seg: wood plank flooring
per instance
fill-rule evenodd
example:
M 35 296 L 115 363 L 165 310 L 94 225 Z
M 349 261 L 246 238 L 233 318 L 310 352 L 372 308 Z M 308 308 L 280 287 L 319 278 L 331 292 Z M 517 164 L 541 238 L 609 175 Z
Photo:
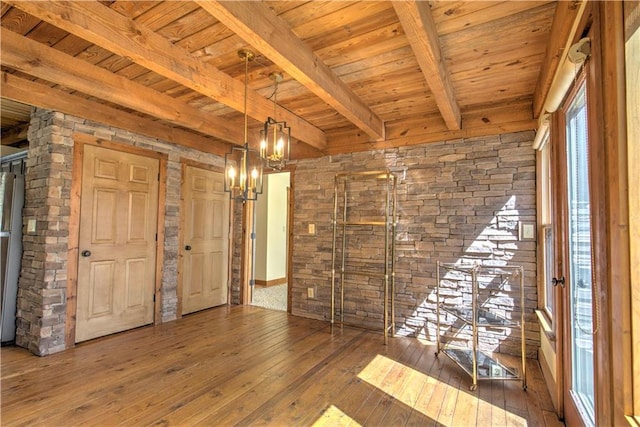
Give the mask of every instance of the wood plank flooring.
M 267 425 L 282 426 L 326 425 L 377 426 L 558 425 L 537 362 L 532 360 L 528 363 L 529 387 L 525 393 L 518 382 L 489 381 L 480 383 L 477 391 L 470 392 L 471 379 L 443 355 L 436 359 L 433 347 L 412 338 L 392 338 L 385 347 L 380 334 L 351 328 L 336 328 L 333 336 L 327 323 L 251 306 L 231 306 L 195 313 L 175 322 L 146 327 L 84 343 L 71 350 L 41 358 L 15 346 L 1 349 L 1 426 L 72 426 L 81 425 L 114 426 L 174 425 L 241 426 Z

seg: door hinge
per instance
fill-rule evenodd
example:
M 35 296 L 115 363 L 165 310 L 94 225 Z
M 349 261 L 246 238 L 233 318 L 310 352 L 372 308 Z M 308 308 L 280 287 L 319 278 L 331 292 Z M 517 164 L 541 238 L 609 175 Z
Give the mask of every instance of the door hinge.
M 160 181 L 160 173 L 158 173 L 157 178 L 158 181 Z
M 155 236 L 155 240 L 157 243 L 158 239 L 158 233 L 156 233 Z
M 155 304 L 156 300 L 156 295 L 154 292 L 153 297 L 153 301 Z

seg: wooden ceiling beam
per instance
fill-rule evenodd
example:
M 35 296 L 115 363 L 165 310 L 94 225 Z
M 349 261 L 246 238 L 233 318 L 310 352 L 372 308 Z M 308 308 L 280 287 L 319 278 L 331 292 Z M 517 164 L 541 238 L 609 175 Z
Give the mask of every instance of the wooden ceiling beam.
M 6 130 L 2 130 L 1 139 L 1 145 L 9 145 L 26 140 L 27 138 L 29 123 L 25 123 L 23 124 L 14 126 Z M 2 89 L 4 90 L 4 86 Z
M 434 142 L 481 137 L 524 131 L 532 131 L 536 128 L 537 122 L 532 116 L 530 101 L 523 100 L 494 106 L 486 105 L 467 110 L 462 114 L 464 123 L 463 129 L 457 130 L 449 130 L 440 115 L 436 114 L 426 116 L 422 115 L 387 123 L 387 139 L 383 141 L 372 141 L 354 131 L 328 133 L 329 143 L 326 154 L 333 155 L 362 151 L 378 150 L 417 145 Z M 532 141 L 534 136 L 533 131 L 531 136 Z
M 162 140 L 186 147 L 221 156 L 229 151 L 229 145 L 161 122 L 122 111 L 115 108 L 79 97 L 54 88 L 6 73 L 1 73 L 2 97 L 9 99 L 42 108 L 61 112 Z
M 0 58 L 2 65 L 15 69 L 50 82 L 65 86 L 81 92 L 143 113 L 235 144 L 243 144 L 243 135 L 241 127 L 232 122 L 204 113 L 197 109 L 168 96 L 81 60 L 60 52 L 6 29 L 2 27 L 1 34 L 2 54 Z
M 12 5 L 24 11 L 116 54 L 127 58 L 148 69 L 241 112 L 244 108 L 244 83 L 235 79 L 213 66 L 190 54 L 188 50 L 174 44 L 165 38 L 136 22 L 97 2 L 62 2 L 58 1 L 36 2 L 29 2 L 9 0 Z M 323 131 L 291 112 L 280 108 L 278 119 L 285 120 L 292 130 L 292 136 L 320 150 L 326 148 L 326 137 Z M 249 90 L 247 97 L 247 114 L 259 121 L 265 121 L 273 113 L 273 103 L 253 90 Z
M 377 139 L 384 139 L 384 123 L 369 106 L 364 103 L 303 41 L 299 39 L 289 26 L 264 4 L 260 2 L 226 1 L 213 1 L 195 0 L 200 6 L 290 75 L 371 137 Z
M 444 61 L 435 24 L 429 6 L 428 2 L 412 0 L 392 2 L 394 8 L 416 57 L 418 63 L 435 99 L 441 114 L 449 130 L 460 130 L 462 121 L 460 110 L 451 81 L 450 74 Z

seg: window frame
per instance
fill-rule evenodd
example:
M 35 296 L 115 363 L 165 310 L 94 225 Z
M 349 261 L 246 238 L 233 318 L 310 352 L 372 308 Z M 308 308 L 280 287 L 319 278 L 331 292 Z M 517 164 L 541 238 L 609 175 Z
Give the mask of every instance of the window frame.
M 541 140 L 537 153 L 538 173 L 538 222 L 539 226 L 538 247 L 538 308 L 536 312 L 541 327 L 551 344 L 555 347 L 557 323 L 556 308 L 558 303 L 556 293 L 553 287 L 548 286 L 554 275 L 554 263 L 553 206 L 553 166 L 551 162 L 552 139 L 550 130 L 551 122 Z

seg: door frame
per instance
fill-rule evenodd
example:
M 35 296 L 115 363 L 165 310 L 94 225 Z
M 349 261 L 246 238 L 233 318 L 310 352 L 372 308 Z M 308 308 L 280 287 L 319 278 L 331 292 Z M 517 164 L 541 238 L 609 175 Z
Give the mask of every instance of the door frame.
M 242 215 L 243 221 L 242 234 L 241 271 L 240 304 L 245 305 L 250 305 L 251 301 L 250 295 L 251 291 L 249 284 L 251 278 L 252 264 L 254 262 L 251 247 L 251 232 L 253 221 L 253 212 L 255 208 L 253 201 L 250 207 L 244 202 Z M 295 175 L 296 165 L 289 164 L 280 170 L 271 170 L 263 172 L 265 175 L 284 172 L 290 172 L 290 178 L 288 196 L 288 205 L 287 226 L 288 230 L 287 243 L 287 313 L 291 314 L 292 310 L 292 298 L 293 264 L 292 260 L 293 252 L 293 229 L 295 198 Z
M 629 265 L 626 197 L 626 164 L 624 154 L 626 146 L 624 95 L 624 47 L 622 5 L 618 2 L 589 2 L 579 26 L 578 35 L 588 35 L 591 39 L 591 56 L 585 64 L 589 135 L 589 181 L 591 205 L 592 259 L 594 325 L 599 320 L 600 324 L 598 332 L 593 338 L 594 344 L 595 423 L 605 425 L 619 424 L 624 421 L 624 415 L 632 412 L 631 389 L 633 381 L 631 370 L 631 343 L 627 331 L 630 324 Z M 569 396 L 570 381 L 569 348 L 569 289 L 557 286 L 557 297 L 563 311 L 559 318 L 558 339 L 561 345 L 557 346 L 559 414 L 569 425 L 580 424 L 581 420 Z M 551 123 L 559 124 L 553 134 L 556 163 L 554 169 L 556 189 L 553 202 L 560 210 L 553 216 L 566 227 L 566 156 L 564 139 L 565 123 L 562 113 L 557 113 Z M 558 249 L 555 254 L 562 258 L 556 268 L 556 277 L 567 276 L 566 237 L 559 227 L 554 233 Z
M 564 278 L 564 286 L 559 286 L 561 313 L 558 330 L 561 334 L 561 343 L 559 355 L 562 368 L 559 373 L 560 393 L 559 405 L 562 409 L 563 417 L 569 425 L 579 425 L 582 420 L 579 409 L 574 403 L 570 392 L 572 383 L 572 341 L 573 331 L 571 325 L 571 273 L 569 269 L 570 260 L 568 235 L 569 231 L 569 207 L 567 197 L 567 186 L 568 182 L 567 169 L 566 111 L 569 101 L 573 100 L 579 88 L 584 84 L 586 90 L 587 124 L 589 153 L 588 164 L 591 224 L 590 228 L 592 281 L 593 287 L 592 292 L 593 296 L 591 309 L 593 322 L 592 329 L 604 319 L 595 317 L 603 314 L 594 308 L 601 305 L 595 294 L 596 282 L 600 282 L 597 269 L 598 217 L 597 211 L 601 201 L 596 179 L 599 174 L 597 153 L 598 139 L 596 135 L 596 122 L 594 122 L 594 89 L 589 82 L 594 60 L 590 58 L 578 75 L 559 110 L 554 121 L 557 125 L 556 138 L 556 197 L 554 205 L 558 207 L 555 213 L 557 220 L 555 229 L 557 262 L 554 277 Z M 599 396 L 601 392 L 598 386 L 598 371 L 599 347 L 603 344 L 594 333 L 593 338 L 593 378 L 595 393 L 594 417 L 597 417 Z
M 65 335 L 65 349 L 75 347 L 77 298 L 79 250 L 80 213 L 83 168 L 84 162 L 84 145 L 90 145 L 159 160 L 159 170 L 157 222 L 156 258 L 154 301 L 154 324 L 161 324 L 162 294 L 161 290 L 162 282 L 162 268 L 164 260 L 164 252 L 165 218 L 164 209 L 166 198 L 166 170 L 168 155 L 141 148 L 117 143 L 86 134 L 74 133 L 72 137 L 74 144 L 73 150 L 72 181 L 70 199 L 69 231 L 67 257 L 66 310 Z
M 184 195 L 184 179 L 187 167 L 192 167 L 218 173 L 224 175 L 224 167 L 217 166 L 183 158 L 181 162 L 180 215 L 178 238 L 177 286 L 176 287 L 177 296 L 176 319 L 182 318 L 183 293 L 183 284 L 184 274 L 183 270 L 184 244 L 185 215 L 186 209 Z M 231 212 L 232 214 L 232 201 L 230 201 L 229 222 L 227 226 L 229 230 L 228 244 L 227 281 L 227 306 L 230 302 L 230 293 L 232 266 L 232 256 L 233 252 L 231 244 L 233 233 Z

